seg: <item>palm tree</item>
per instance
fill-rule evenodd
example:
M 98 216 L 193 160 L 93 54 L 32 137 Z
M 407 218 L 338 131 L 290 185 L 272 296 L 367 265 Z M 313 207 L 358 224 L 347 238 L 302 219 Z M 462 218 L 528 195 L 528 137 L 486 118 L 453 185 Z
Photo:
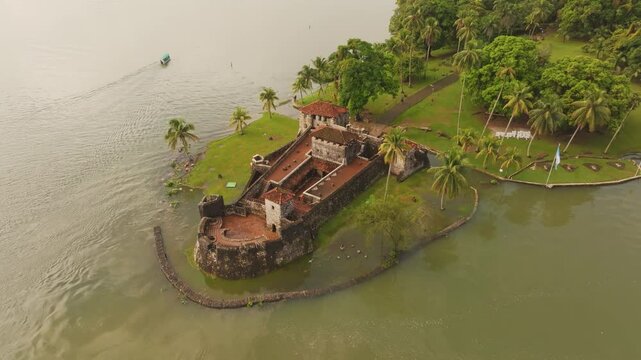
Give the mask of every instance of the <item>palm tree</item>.
M 275 102 L 279 100 L 279 99 L 275 91 L 271 88 L 264 87 L 259 95 L 259 99 L 263 104 L 263 110 L 269 112 L 269 118 L 272 118 L 272 110 L 276 110 L 276 106 Z
M 431 17 L 426 20 L 426 24 L 424 29 L 422 35 L 427 45 L 426 58 L 426 64 L 425 68 L 426 72 L 428 71 L 429 59 L 431 55 L 431 50 L 432 44 L 441 36 L 441 31 L 438 20 Z
M 179 141 L 181 144 L 181 148 L 178 152 L 183 152 L 188 155 L 190 146 L 189 141 L 196 141 L 199 139 L 196 135 L 191 132 L 195 130 L 195 126 L 191 123 L 187 123 L 183 118 L 174 118 L 169 121 L 169 128 L 165 136 L 165 140 L 167 141 L 169 147 L 174 151 Z
M 405 44 L 406 44 L 409 50 L 409 60 L 408 81 L 408 85 L 411 89 L 412 83 L 412 73 L 414 42 L 414 38 L 413 34 L 407 31 L 402 31 L 400 37 L 401 35 L 401 41 Z
M 505 109 L 511 109 L 511 116 L 506 127 L 504 131 L 503 137 L 501 138 L 500 145 L 502 146 L 503 142 L 507 135 L 510 126 L 514 118 L 523 114 L 528 114 L 529 110 L 532 106 L 531 100 L 533 96 L 531 92 L 530 87 L 522 83 L 517 82 L 514 88 L 512 93 L 506 97 L 508 101 L 504 108 Z
M 641 98 L 637 96 L 635 96 L 631 101 L 630 108 L 626 115 L 621 122 L 617 128 L 606 148 L 604 151 L 604 154 L 607 154 L 612 144 L 622 128 L 626 120 L 634 109 L 638 107 L 641 102 Z
M 407 150 L 407 145 L 406 141 L 405 130 L 396 126 L 390 132 L 386 134 L 379 148 L 379 154 L 384 156 L 385 163 L 389 165 L 385 189 L 384 199 L 388 198 L 387 197 L 389 180 L 392 168 L 397 159 L 403 156 Z
M 233 113 L 230 119 L 230 126 L 235 128 L 235 131 L 241 135 L 244 134 L 243 130 L 246 125 L 247 120 L 252 119 L 248 113 L 245 109 L 241 107 L 237 107 Z
M 463 190 L 467 188 L 468 184 L 466 179 L 462 172 L 465 166 L 466 162 L 465 156 L 459 148 L 452 148 L 439 156 L 443 162 L 443 166 L 430 168 L 427 172 L 434 174 L 434 181 L 431 189 L 437 192 L 441 195 L 440 206 L 441 210 L 445 210 L 445 197 L 452 199 L 460 194 Z
M 566 116 L 563 111 L 563 103 L 557 98 L 550 98 L 537 101 L 533 108 L 530 112 L 530 116 L 528 122 L 532 132 L 532 136 L 528 145 L 526 156 L 530 158 L 530 151 L 532 143 L 537 135 L 552 134 L 558 128 L 560 123 L 564 120 Z
M 388 45 L 390 51 L 396 55 L 397 62 L 398 66 L 399 78 L 401 93 L 403 93 L 403 81 L 404 83 L 403 74 L 403 57 L 406 47 L 407 47 L 405 43 L 403 38 L 397 35 L 393 35 L 389 40 Z
M 463 48 L 467 47 L 468 42 L 476 38 L 476 30 L 473 23 L 469 23 L 458 29 L 457 30 L 457 36 L 459 43 L 459 45 L 462 41 L 464 45 Z
M 307 90 L 312 88 L 312 84 L 314 77 L 314 71 L 310 66 L 306 65 L 304 65 L 300 71 L 298 73 L 298 77 L 300 80 L 305 89 Z
M 480 53 L 478 49 L 467 48 L 457 53 L 454 57 L 454 65 L 458 67 L 461 72 L 465 71 L 472 68 L 476 66 L 480 63 Z M 460 131 L 460 123 L 462 108 L 464 97 L 465 84 L 466 78 L 465 74 L 463 74 L 463 80 L 461 90 L 457 122 L 457 136 Z
M 599 92 L 593 92 L 584 99 L 586 100 L 576 101 L 571 105 L 576 108 L 571 115 L 572 124 L 577 128 L 563 151 L 566 152 L 578 132 L 586 127 L 588 127 L 589 132 L 594 132 L 597 126 L 604 124 L 610 119 L 611 113 L 607 103 L 605 91 L 601 91 Z
M 479 139 L 479 151 L 476 157 L 484 157 L 483 168 L 486 169 L 487 167 L 487 160 L 492 157 L 493 162 L 497 160 L 500 154 L 499 151 L 500 145 L 498 139 L 492 136 L 487 136 Z
M 493 105 L 488 118 L 481 134 L 483 136 L 492 118 L 497 105 L 502 96 L 504 88 L 507 82 L 515 79 L 516 73 L 513 67 L 507 66 L 503 66 L 505 67 L 501 67 L 497 73 L 498 78 L 502 79 L 500 90 L 496 99 Z
M 314 66 L 312 79 L 319 85 L 319 96 L 323 89 L 323 84 L 326 82 L 328 70 L 328 63 L 327 59 L 321 57 L 317 57 L 312 61 L 312 65 Z
M 516 147 L 507 148 L 505 152 L 501 157 L 503 159 L 503 163 L 501 164 L 500 169 L 503 170 L 503 169 L 507 170 L 514 165 L 517 169 L 521 167 L 522 162 L 522 158 L 519 151 Z
M 466 19 L 464 18 L 457 18 L 457 19 L 454 23 L 457 34 L 458 34 L 459 31 L 466 26 Z M 461 38 L 457 36 L 458 40 L 457 50 L 456 53 L 460 52 Z
M 468 151 L 469 148 L 475 145 L 478 139 L 477 133 L 473 129 L 467 128 L 469 129 L 462 129 L 459 135 L 454 137 L 455 142 L 461 147 L 464 152 Z
M 306 91 L 307 89 L 305 86 L 304 82 L 301 77 L 297 77 L 293 84 L 292 85 L 292 91 L 294 94 L 299 93 L 300 95 L 300 99 L 302 102 L 303 96 L 303 91 Z

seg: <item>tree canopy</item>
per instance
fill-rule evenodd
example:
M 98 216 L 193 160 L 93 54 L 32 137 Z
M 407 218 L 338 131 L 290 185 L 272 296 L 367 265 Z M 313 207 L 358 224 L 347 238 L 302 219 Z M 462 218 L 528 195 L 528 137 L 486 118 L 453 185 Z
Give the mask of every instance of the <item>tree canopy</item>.
M 586 39 L 596 34 L 603 28 L 613 30 L 617 26 L 626 26 L 636 20 L 641 19 L 641 2 L 634 0 L 566 0 L 565 4 L 559 13 L 559 28 L 562 33 L 569 37 Z
M 330 57 L 334 59 L 341 58 L 338 64 L 340 71 L 339 103 L 347 107 L 352 115 L 358 114 L 371 99 L 375 99 L 379 95 L 385 93 L 395 96 L 398 92 L 399 86 L 394 74 L 395 61 L 392 55 L 386 52 L 382 46 L 376 46 L 359 39 L 349 39 L 347 45 L 338 49 L 341 54 Z
M 483 48 L 481 52 L 481 66 L 470 70 L 467 76 L 466 82 L 468 90 L 472 93 L 476 101 L 488 109 L 493 105 L 506 80 L 508 89 L 518 82 L 522 82 L 533 86 L 541 76 L 542 68 L 546 61 L 540 57 L 535 41 L 513 36 L 498 36 L 494 41 Z M 496 75 L 506 68 L 510 68 L 513 75 L 509 79 Z M 506 103 L 505 99 L 499 97 L 497 110 L 502 109 Z
M 613 74 L 611 65 L 607 62 L 586 56 L 563 58 L 547 67 L 543 72 L 539 86 L 543 89 L 544 94 L 560 98 L 563 102 L 565 113 L 571 113 L 573 103 L 583 100 L 593 93 L 603 91 L 608 95 L 608 104 L 612 115 L 610 120 L 618 123 L 628 110 L 634 94 L 631 89 L 629 80 L 626 76 Z
M 443 30 L 442 35 L 432 44 L 432 48 L 437 49 L 441 47 L 449 42 L 453 42 L 456 38 L 456 34 L 453 25 L 457 17 L 457 6 L 455 1 L 447 0 L 398 0 L 398 5 L 390 21 L 389 30 L 392 35 L 398 35 L 402 30 L 406 29 L 406 19 L 413 14 L 417 14 L 421 24 L 426 24 L 429 18 L 433 18 L 441 25 Z M 427 44 L 424 43 L 421 33 L 425 28 L 421 27 L 413 31 L 413 41 L 417 44 L 424 44 L 426 50 Z

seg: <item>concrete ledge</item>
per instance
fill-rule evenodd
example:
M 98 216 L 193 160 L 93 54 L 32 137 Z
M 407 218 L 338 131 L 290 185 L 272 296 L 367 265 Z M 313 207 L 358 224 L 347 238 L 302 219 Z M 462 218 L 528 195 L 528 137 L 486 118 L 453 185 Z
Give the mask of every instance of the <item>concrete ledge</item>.
M 373 278 L 391 268 L 380 265 L 367 273 L 344 282 L 326 287 L 313 289 L 271 293 L 233 299 L 220 299 L 200 293 L 193 289 L 179 277 L 169 259 L 166 252 L 164 241 L 160 226 L 155 226 L 154 231 L 156 252 L 162 273 L 176 290 L 191 301 L 205 307 L 217 309 L 232 309 L 248 307 L 254 304 L 277 302 L 288 300 L 314 297 L 326 295 L 352 287 Z M 478 191 L 471 186 L 474 196 L 474 207 L 470 214 L 466 217 L 461 218 L 452 224 L 433 235 L 418 242 L 408 249 L 401 252 L 398 258 L 399 262 L 407 258 L 431 242 L 446 236 L 468 222 L 476 213 L 479 203 Z

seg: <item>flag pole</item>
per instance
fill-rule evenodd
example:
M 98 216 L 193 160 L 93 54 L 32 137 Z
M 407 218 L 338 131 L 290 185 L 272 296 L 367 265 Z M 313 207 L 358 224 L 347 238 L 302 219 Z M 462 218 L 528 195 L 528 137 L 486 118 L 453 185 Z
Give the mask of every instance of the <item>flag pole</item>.
M 552 170 L 560 164 L 560 144 L 558 144 L 557 150 L 554 157 L 550 167 L 549 173 L 546 182 L 546 187 L 550 188 L 549 183 L 551 177 L 552 171 Z
M 549 187 L 549 183 L 552 172 L 552 171 L 554 167 L 555 160 L 553 159 L 552 163 L 550 164 L 550 168 L 548 176 L 546 182 L 546 187 L 550 188 Z

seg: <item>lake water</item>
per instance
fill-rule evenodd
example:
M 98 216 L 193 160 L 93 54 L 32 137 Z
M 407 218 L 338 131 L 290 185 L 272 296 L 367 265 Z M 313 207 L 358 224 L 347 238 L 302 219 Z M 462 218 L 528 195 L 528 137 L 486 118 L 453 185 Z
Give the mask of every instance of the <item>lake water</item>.
M 166 175 L 171 156 L 162 138 L 169 117 L 180 115 L 195 123 L 201 138 L 212 139 L 228 132 L 227 117 L 237 104 L 258 112 L 257 94 L 261 86 L 274 86 L 284 100 L 297 69 L 313 57 L 326 54 L 352 36 L 374 41 L 385 39 L 393 0 L 273 0 L 155 1 L 77 0 L 0 0 L 0 129 L 0 205 L 0 359 L 109 359 L 308 358 L 561 359 L 631 359 L 641 357 L 641 211 L 641 183 L 598 189 L 547 190 L 510 185 L 482 188 L 479 214 L 465 228 L 432 245 L 380 277 L 349 290 L 321 298 L 229 311 L 217 311 L 182 302 L 160 273 L 154 253 L 152 227 L 159 224 L 170 233 L 167 242 L 193 241 L 198 211 L 188 203 L 174 211 L 167 206 L 160 179 Z M 156 64 L 163 52 L 170 52 L 174 60 L 166 69 Z

